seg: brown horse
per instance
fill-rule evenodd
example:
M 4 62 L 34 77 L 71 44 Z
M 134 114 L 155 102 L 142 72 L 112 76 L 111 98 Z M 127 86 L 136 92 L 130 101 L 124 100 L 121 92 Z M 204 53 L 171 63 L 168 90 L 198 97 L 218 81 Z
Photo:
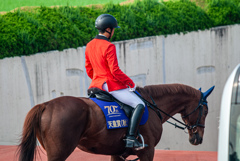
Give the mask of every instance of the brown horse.
M 111 161 L 120 161 L 124 160 L 118 156 L 125 152 L 125 142 L 123 141 L 127 128 L 107 130 L 106 123 L 102 110 L 89 98 L 80 98 L 67 96 L 63 96 L 35 106 L 27 114 L 23 128 L 22 138 L 19 147 L 19 161 L 33 161 L 36 148 L 36 137 L 47 153 L 48 161 L 64 161 L 73 152 L 76 147 L 86 152 L 97 154 L 111 155 Z M 212 92 L 213 88 L 204 93 L 189 86 L 178 84 L 170 84 L 168 85 L 155 85 L 145 86 L 144 88 L 138 87 L 137 90 L 142 96 L 146 100 L 150 102 L 155 101 L 157 106 L 163 111 L 172 116 L 177 113 L 181 114 L 185 123 L 188 128 L 189 136 L 189 140 L 191 144 L 196 145 L 201 144 L 204 132 L 204 128 L 205 120 L 208 110 L 206 99 L 208 95 Z M 147 122 L 139 127 L 139 131 L 143 136 L 148 147 L 138 151 L 134 150 L 130 150 L 128 155 L 133 154 L 137 155 L 141 161 L 152 161 L 154 156 L 154 147 L 157 145 L 161 138 L 162 130 L 162 124 L 170 118 L 161 112 L 162 120 L 154 109 L 148 108 L 149 112 L 149 118 Z

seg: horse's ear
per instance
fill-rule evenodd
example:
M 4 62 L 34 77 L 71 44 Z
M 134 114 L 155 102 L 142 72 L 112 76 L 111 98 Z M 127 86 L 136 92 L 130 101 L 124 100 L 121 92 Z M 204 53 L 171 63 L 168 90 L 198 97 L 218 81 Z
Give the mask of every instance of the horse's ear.
M 205 99 L 210 95 L 213 90 L 215 86 L 213 86 L 205 92 L 203 94 L 203 98 Z
M 199 91 L 201 91 L 201 87 L 200 86 Z

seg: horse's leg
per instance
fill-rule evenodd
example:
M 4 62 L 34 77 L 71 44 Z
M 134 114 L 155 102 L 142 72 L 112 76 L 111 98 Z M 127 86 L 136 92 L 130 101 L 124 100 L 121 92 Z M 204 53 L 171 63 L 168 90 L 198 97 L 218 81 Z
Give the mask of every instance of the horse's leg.
M 154 150 L 155 152 L 154 147 L 149 147 L 143 150 L 137 151 L 136 153 L 140 160 L 141 161 L 153 161 L 154 155 Z
M 60 131 L 60 129 L 56 129 L 57 132 L 62 134 L 55 135 L 57 134 L 51 132 L 47 132 L 49 136 L 44 140 L 45 144 L 45 148 L 47 152 L 48 161 L 65 161 L 67 158 L 74 150 L 77 145 L 77 143 L 78 139 L 73 136 L 69 136 L 67 132 L 68 129 L 66 129 L 66 132 Z M 68 139 L 71 137 L 73 137 L 73 139 Z
M 70 154 L 74 151 L 85 128 L 87 123 L 87 118 L 88 116 L 86 108 L 83 108 L 84 104 L 79 104 L 79 102 L 74 102 L 74 100 L 70 100 L 72 101 L 66 108 L 59 103 L 50 106 L 50 108 L 46 108 L 42 116 L 41 122 L 41 126 L 42 142 L 44 146 L 47 153 L 48 161 L 65 161 Z M 67 102 L 67 100 L 64 101 Z
M 113 155 L 111 157 L 111 161 L 125 161 L 119 157 L 121 156 L 117 156 Z
M 140 161 L 153 161 L 154 155 L 154 146 L 153 148 L 149 148 L 142 150 L 136 151 L 137 157 L 136 155 L 136 159 L 138 157 Z M 124 159 L 123 159 L 118 156 L 116 156 L 112 155 L 111 157 L 111 161 L 124 161 Z

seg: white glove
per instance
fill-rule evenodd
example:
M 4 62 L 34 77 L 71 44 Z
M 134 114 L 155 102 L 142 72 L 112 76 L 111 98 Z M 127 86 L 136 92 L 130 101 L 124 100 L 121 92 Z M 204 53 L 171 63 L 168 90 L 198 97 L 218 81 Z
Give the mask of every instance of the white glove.
M 136 90 L 136 83 L 135 86 L 133 88 L 129 88 L 129 92 L 130 90 L 132 92 Z

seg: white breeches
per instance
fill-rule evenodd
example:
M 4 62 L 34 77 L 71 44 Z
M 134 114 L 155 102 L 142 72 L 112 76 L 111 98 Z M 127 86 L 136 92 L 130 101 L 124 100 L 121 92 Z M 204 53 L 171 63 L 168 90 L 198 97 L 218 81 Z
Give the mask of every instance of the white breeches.
M 110 92 L 109 93 L 117 99 L 122 102 L 134 108 L 139 104 L 141 104 L 145 106 L 144 102 L 133 92 L 128 90 L 130 89 L 127 88 L 125 89 L 123 89 Z M 107 83 L 104 83 L 103 85 L 103 89 L 108 92 L 108 88 Z

